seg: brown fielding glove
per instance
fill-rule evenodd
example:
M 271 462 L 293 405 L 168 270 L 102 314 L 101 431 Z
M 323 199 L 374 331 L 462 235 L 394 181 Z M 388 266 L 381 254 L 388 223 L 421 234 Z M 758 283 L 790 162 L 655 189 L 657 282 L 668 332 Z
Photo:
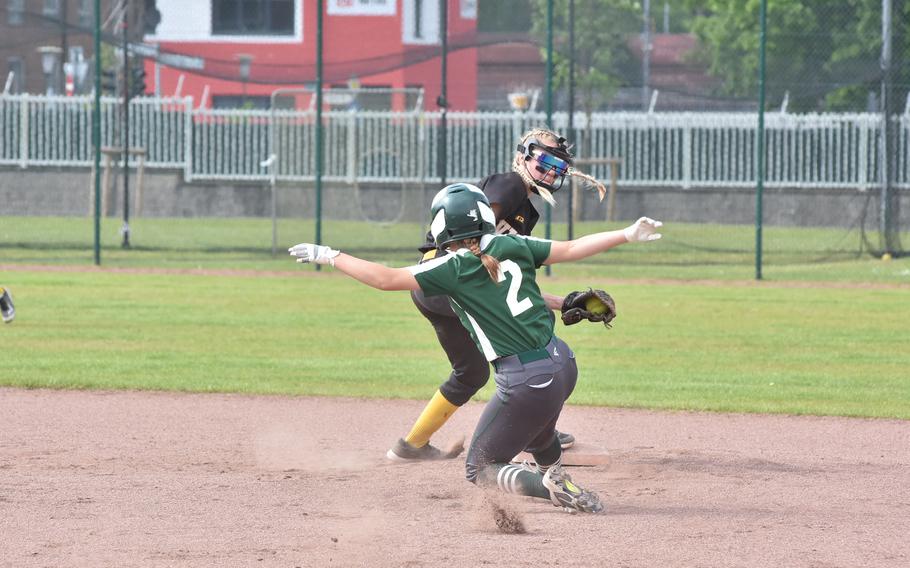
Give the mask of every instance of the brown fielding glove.
M 610 323 L 616 316 L 615 302 L 609 294 L 602 290 L 589 289 L 588 290 L 572 292 L 565 297 L 561 308 L 562 320 L 565 325 L 572 325 L 584 319 L 593 322 L 603 322 L 607 329 L 611 327 Z

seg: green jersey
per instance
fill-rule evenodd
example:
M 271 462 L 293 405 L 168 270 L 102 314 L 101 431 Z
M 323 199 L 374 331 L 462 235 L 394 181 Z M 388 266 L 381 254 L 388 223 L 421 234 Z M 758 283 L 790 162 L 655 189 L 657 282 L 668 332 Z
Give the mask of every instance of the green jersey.
M 518 235 L 484 235 L 480 241 L 481 250 L 499 260 L 500 267 L 499 282 L 494 282 L 480 260 L 467 249 L 462 249 L 409 268 L 426 296 L 445 294 L 449 296 L 454 310 L 486 358 L 491 362 L 497 358 L 545 347 L 553 335 L 553 321 L 536 281 L 536 271 L 550 255 L 551 241 Z

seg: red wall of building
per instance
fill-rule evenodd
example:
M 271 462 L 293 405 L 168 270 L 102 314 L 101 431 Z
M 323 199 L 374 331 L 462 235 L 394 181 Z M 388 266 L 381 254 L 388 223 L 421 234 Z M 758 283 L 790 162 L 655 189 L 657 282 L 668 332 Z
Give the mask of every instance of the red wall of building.
M 249 81 L 245 88 L 247 96 L 269 96 L 275 89 L 283 87 L 303 87 L 315 78 L 317 27 L 317 3 L 310 0 L 303 0 L 303 42 L 297 43 L 161 42 L 161 50 L 198 56 L 206 60 L 205 70 L 198 74 L 188 71 L 160 66 L 161 95 L 171 95 L 175 93 L 180 75 L 184 75 L 181 95 L 192 96 L 197 107 L 207 84 L 210 96 L 204 106 L 211 107 L 211 96 L 223 95 L 243 96 L 244 85 L 239 76 L 238 54 L 249 54 L 253 56 Z M 441 84 L 441 58 L 437 55 L 420 63 L 394 70 L 370 74 L 378 65 L 393 66 L 401 62 L 403 54 L 417 55 L 432 50 L 438 51 L 440 46 L 406 45 L 402 43 L 402 0 L 398 0 L 395 16 L 330 15 L 323 12 L 323 74 L 325 87 L 345 84 L 352 74 L 348 70 L 357 69 L 356 76 L 362 86 L 376 85 L 398 87 L 424 86 L 424 109 L 435 110 Z M 450 110 L 472 110 L 476 108 L 477 74 L 477 49 L 471 48 L 450 52 L 447 61 L 447 82 Z M 448 0 L 448 31 L 450 36 L 474 32 L 477 20 L 460 18 L 458 0 Z M 155 92 L 153 64 L 150 60 L 146 65 L 148 91 Z

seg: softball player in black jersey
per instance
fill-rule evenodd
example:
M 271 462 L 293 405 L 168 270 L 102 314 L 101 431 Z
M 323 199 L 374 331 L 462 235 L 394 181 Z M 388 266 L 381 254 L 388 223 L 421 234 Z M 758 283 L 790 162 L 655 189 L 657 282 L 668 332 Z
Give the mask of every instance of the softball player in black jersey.
M 490 366 L 457 318 L 445 296 L 428 297 L 420 290 L 412 292 L 412 301 L 423 316 L 431 323 L 453 369 L 429 402 L 407 435 L 399 440 L 386 454 L 390 460 L 431 460 L 457 457 L 458 450 L 443 452 L 428 442 L 457 409 L 471 399 L 488 381 Z M 572 156 L 565 140 L 551 130 L 531 129 L 522 136 L 514 156 L 511 172 L 491 174 L 478 184 L 489 201 L 496 219 L 495 230 L 497 234 L 530 235 L 540 217 L 529 196 L 535 192 L 552 205 L 556 205 L 551 194 L 560 188 L 568 175 L 579 176 L 595 185 L 603 196 L 605 188 L 593 178 L 571 168 Z M 420 247 L 424 262 L 443 254 L 429 232 L 424 245 Z M 563 300 L 562 296 L 543 294 L 550 309 L 559 309 Z M 575 437 L 563 432 L 557 432 L 562 448 L 572 447 Z
M 512 493 L 547 499 L 555 505 L 573 511 L 598 513 L 604 509 L 597 495 L 573 483 L 560 464 L 562 450 L 554 428 L 564 403 L 575 387 L 578 371 L 571 348 L 553 334 L 554 320 L 536 281 L 536 270 L 543 264 L 580 260 L 627 242 L 658 240 L 661 223 L 644 217 L 625 229 L 594 234 L 570 241 L 552 241 L 523 236 L 495 234 L 496 217 L 482 190 L 467 184 L 453 184 L 441 190 L 433 200 L 431 232 L 436 243 L 447 252 L 433 259 L 408 268 L 392 268 L 359 259 L 324 246 L 302 243 L 288 250 L 298 261 L 330 264 L 352 277 L 379 290 L 421 290 L 426 297 L 445 296 L 479 351 L 495 368 L 496 393 L 483 410 L 466 458 L 466 477 L 470 482 Z M 510 460 L 524 449 L 533 454 L 536 465 L 513 465 Z

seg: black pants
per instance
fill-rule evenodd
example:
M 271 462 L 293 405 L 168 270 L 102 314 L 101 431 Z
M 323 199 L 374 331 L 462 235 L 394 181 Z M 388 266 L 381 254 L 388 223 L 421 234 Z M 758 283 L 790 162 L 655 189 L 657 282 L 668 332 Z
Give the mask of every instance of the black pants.
M 457 406 L 462 406 L 484 386 L 489 379 L 490 371 L 489 364 L 452 309 L 447 296 L 425 297 L 422 291 L 415 291 L 410 294 L 417 308 L 431 323 L 452 367 L 452 371 L 446 381 L 442 383 L 439 390 L 448 402 Z
M 551 463 L 560 456 L 559 446 L 555 439 L 555 427 L 564 403 L 574 390 L 578 373 L 574 353 L 562 340 L 554 337 L 546 347 L 549 357 L 523 364 L 515 355 L 496 362 L 496 393 L 487 404 L 478 422 L 466 459 L 466 477 L 473 483 L 480 469 L 492 463 L 507 463 L 523 450 L 533 454 L 538 463 Z

